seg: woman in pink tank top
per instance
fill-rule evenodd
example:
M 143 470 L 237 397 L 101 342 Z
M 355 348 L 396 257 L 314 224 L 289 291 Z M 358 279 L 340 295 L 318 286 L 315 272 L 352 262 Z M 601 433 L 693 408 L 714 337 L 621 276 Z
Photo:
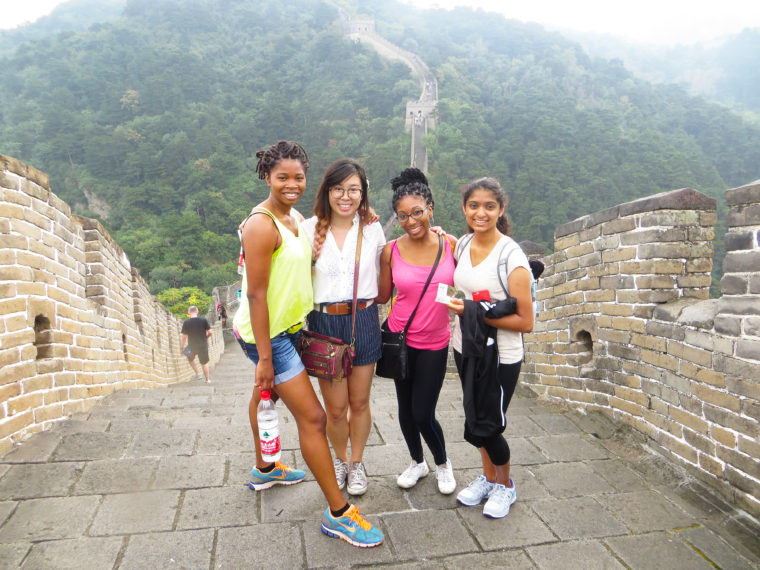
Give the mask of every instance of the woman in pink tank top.
M 433 268 L 439 249 L 440 237 L 430 229 L 434 205 L 433 197 L 424 174 L 417 168 L 408 168 L 391 181 L 393 192 L 392 207 L 406 234 L 386 245 L 381 256 L 377 303 L 387 303 L 395 286 L 396 294 L 388 319 L 389 330 L 396 332 L 403 330 L 419 302 L 407 334 L 408 366 L 406 380 L 395 379 L 400 426 L 412 460 L 410 466 L 396 479 L 399 487 L 410 488 L 430 471 L 423 455 L 422 438 L 427 443 L 436 465 L 436 477 L 439 491 L 444 494 L 453 493 L 456 488 L 452 465 L 446 453 L 443 431 L 435 416 L 435 410 L 447 367 L 450 332 L 450 318 L 447 306 L 435 301 L 439 283 L 453 285 L 454 262 L 453 251 L 455 240 L 449 236 L 443 237 L 443 252 L 428 287 L 424 286 Z

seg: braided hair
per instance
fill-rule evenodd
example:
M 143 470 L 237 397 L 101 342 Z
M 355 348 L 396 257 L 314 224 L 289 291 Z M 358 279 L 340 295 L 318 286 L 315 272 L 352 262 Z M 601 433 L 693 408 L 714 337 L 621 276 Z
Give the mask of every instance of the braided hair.
M 491 192 L 493 196 L 504 211 L 497 221 L 496 226 L 501 233 L 508 236 L 511 235 L 511 226 L 507 214 L 506 207 L 508 204 L 508 198 L 504 190 L 496 178 L 488 177 L 482 177 L 469 183 L 463 194 L 463 204 L 465 204 L 475 190 L 485 190 Z M 468 224 L 468 232 L 471 233 L 474 231 Z
M 407 168 L 396 177 L 391 180 L 391 185 L 393 190 L 392 203 L 393 212 L 396 212 L 398 203 L 403 197 L 408 195 L 417 196 L 423 198 L 427 206 L 434 206 L 434 202 L 432 193 L 428 185 L 427 179 L 423 172 L 417 168 Z
M 329 192 L 331 188 L 341 183 L 352 175 L 359 175 L 362 191 L 362 196 L 358 210 L 361 229 L 366 223 L 369 210 L 368 192 L 369 184 L 364 168 L 355 160 L 348 158 L 341 158 L 329 165 L 325 171 L 318 189 L 313 212 L 317 218 L 313 246 L 313 263 L 315 263 L 319 256 L 331 223 L 332 210 L 329 201 Z
M 265 179 L 279 162 L 285 159 L 292 159 L 300 161 L 305 171 L 309 169 L 309 158 L 304 148 L 298 142 L 280 140 L 268 148 L 264 150 L 257 151 L 255 155 L 258 160 L 256 168 L 259 179 Z

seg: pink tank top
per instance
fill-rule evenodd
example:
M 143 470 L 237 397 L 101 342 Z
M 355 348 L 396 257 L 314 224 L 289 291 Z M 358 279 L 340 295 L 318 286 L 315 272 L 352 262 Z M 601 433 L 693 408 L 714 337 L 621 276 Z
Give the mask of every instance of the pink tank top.
M 447 346 L 450 338 L 450 312 L 446 305 L 435 302 L 439 282 L 452 286 L 455 263 L 449 242 L 444 238 L 443 251 L 438 266 L 415 315 L 407 335 L 407 343 L 415 349 L 438 350 Z M 393 280 L 397 293 L 388 318 L 388 324 L 391 331 L 400 332 L 406 324 L 419 299 L 424 285 L 433 266 L 411 265 L 400 256 L 395 239 L 391 251 Z

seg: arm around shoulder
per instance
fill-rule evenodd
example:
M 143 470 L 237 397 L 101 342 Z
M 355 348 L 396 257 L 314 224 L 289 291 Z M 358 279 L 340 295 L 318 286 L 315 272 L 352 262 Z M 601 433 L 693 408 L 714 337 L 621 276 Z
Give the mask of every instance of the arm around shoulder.
M 391 262 L 391 250 L 393 242 L 389 242 L 384 247 L 380 256 L 380 270 L 378 280 L 378 294 L 374 301 L 380 304 L 387 303 L 391 297 L 393 289 Z

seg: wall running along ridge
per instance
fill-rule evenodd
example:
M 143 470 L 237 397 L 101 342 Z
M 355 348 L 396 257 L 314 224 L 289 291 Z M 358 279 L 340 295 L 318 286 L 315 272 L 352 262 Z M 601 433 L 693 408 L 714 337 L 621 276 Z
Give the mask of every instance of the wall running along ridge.
M 179 349 L 181 322 L 168 312 L 150 293 L 147 285 L 121 249 L 98 221 L 71 214 L 70 207 L 50 191 L 49 176 L 11 157 L 0 155 L 0 454 L 7 452 L 13 444 L 78 412 L 85 412 L 104 396 L 118 389 L 156 387 L 191 379 L 194 373 Z M 218 361 L 224 349 L 221 326 L 216 324 L 209 342 L 211 365 Z

